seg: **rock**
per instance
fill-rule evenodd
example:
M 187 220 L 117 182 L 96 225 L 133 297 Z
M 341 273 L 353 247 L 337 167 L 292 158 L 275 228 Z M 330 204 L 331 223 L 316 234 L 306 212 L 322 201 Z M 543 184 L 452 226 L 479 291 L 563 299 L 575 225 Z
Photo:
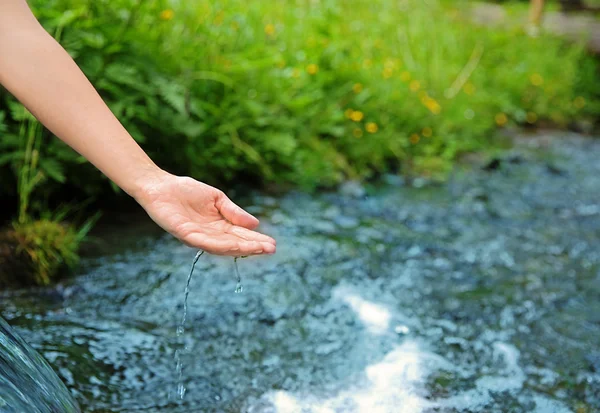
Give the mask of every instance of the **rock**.
M 356 198 L 362 198 L 366 195 L 366 191 L 360 182 L 354 181 L 346 181 L 340 186 L 339 190 L 342 195 L 351 197 Z
M 600 373 L 600 352 L 593 352 L 585 356 L 585 358 L 588 361 L 590 370 L 594 371 L 592 372 Z
M 383 177 L 383 181 L 388 185 L 399 187 L 404 186 L 405 182 L 405 180 L 402 176 L 391 174 L 385 174 Z
M 360 221 L 356 218 L 348 216 L 341 215 L 336 217 L 333 220 L 335 224 L 339 227 L 343 229 L 348 229 L 357 227 L 360 223 Z

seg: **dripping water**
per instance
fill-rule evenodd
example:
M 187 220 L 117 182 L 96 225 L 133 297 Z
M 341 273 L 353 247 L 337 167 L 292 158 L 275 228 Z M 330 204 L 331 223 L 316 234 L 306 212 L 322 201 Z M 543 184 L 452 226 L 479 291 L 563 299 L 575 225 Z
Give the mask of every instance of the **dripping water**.
M 236 286 L 234 291 L 235 293 L 239 293 L 243 292 L 243 287 L 241 283 L 241 278 L 237 262 L 238 258 L 245 258 L 245 256 L 241 256 L 243 257 L 235 257 L 234 260 L 234 264 L 236 277 L 237 281 Z
M 187 304 L 191 280 L 195 266 L 201 256 L 203 255 L 204 251 L 198 251 L 195 256 L 187 280 L 184 298 L 183 313 L 181 321 L 176 330 L 177 336 L 179 338 L 185 333 L 185 323 L 187 315 Z M 183 383 L 183 366 L 181 358 L 181 349 L 177 349 L 175 353 L 176 367 L 176 373 L 178 377 L 177 386 L 177 395 L 183 400 L 186 390 L 186 389 Z M 182 350 L 188 350 L 185 346 Z
M 187 306 L 189 291 L 190 293 L 190 285 L 195 266 L 199 259 L 205 252 L 200 250 L 195 255 L 187 280 L 184 298 L 183 313 L 181 321 L 177 328 L 176 332 L 178 338 L 182 337 L 185 331 L 185 323 L 187 316 L 188 304 Z M 183 383 L 183 364 L 181 358 L 182 350 L 178 348 L 175 352 L 177 383 L 177 394 L 181 400 L 184 398 L 186 390 L 185 386 Z M 237 282 L 235 289 L 235 293 L 240 293 L 243 291 L 243 287 L 241 283 L 241 277 L 237 262 L 238 258 L 246 258 L 246 256 L 234 257 L 234 265 Z M 183 346 L 183 351 L 187 350 L 187 347 Z

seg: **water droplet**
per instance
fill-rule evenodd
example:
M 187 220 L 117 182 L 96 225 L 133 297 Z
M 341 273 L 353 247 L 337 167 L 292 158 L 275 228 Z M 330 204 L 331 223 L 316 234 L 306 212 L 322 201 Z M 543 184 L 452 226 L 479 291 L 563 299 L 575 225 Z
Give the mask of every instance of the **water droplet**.
M 185 328 L 181 325 L 180 324 L 177 328 L 177 335 L 178 337 L 184 334 L 185 330 Z
M 235 290 L 234 289 L 235 293 L 242 293 L 243 291 L 243 287 L 241 283 L 241 278 L 238 267 L 237 261 L 239 257 L 235 257 L 234 259 L 234 263 L 235 273 L 237 278 L 237 282 Z
M 178 386 L 178 395 L 179 395 L 181 399 L 183 399 L 185 394 L 186 390 L 185 386 L 181 383 L 179 383 Z

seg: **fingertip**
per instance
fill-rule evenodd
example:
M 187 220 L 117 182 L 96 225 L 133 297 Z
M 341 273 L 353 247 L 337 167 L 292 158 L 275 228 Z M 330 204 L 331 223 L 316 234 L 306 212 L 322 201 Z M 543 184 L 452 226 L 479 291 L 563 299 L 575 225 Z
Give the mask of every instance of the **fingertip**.
M 276 244 L 272 243 L 262 242 L 261 245 L 262 245 L 263 253 L 266 254 L 274 254 L 276 251 Z

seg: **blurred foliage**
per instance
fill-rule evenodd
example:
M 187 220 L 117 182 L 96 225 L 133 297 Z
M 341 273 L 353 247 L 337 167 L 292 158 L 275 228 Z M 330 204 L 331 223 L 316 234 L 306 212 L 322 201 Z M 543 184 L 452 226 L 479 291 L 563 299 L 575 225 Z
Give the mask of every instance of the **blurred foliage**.
M 14 237 L 16 246 L 16 253 L 12 260 L 19 260 L 21 265 L 25 262 L 28 268 L 24 271 L 13 271 L 9 265 L 2 270 L 13 276 L 17 275 L 21 278 L 16 282 L 20 285 L 48 285 L 62 269 L 74 267 L 79 258 L 77 252 L 81 243 L 91 228 L 95 220 L 91 220 L 79 229 L 64 223 L 56 217 L 38 219 L 14 223 L 14 231 L 9 233 Z
M 599 86 L 596 63 L 581 47 L 550 36 L 530 38 L 521 29 L 507 30 L 476 27 L 455 3 L 417 0 L 346 1 L 342 0 L 222 1 L 112 0 L 34 0 L 30 2 L 43 25 L 69 51 L 128 130 L 162 167 L 215 184 L 242 181 L 266 184 L 292 184 L 310 188 L 333 185 L 347 178 L 367 178 L 390 169 L 442 178 L 459 153 L 485 148 L 495 128 L 516 124 L 535 124 L 546 119 L 562 127 L 575 119 L 593 118 L 599 111 Z M 39 165 L 49 179 L 42 189 L 50 194 L 68 177 L 69 184 L 89 195 L 99 195 L 108 189 L 108 182 L 61 142 L 44 135 Z M 2 154 L 13 145 L 19 123 L 15 102 L 5 96 L 0 114 Z M 21 155 L 0 156 L 0 164 L 17 166 Z
M 0 161 L 12 163 L 17 174 L 19 201 L 19 213 L 10 230 L 0 231 L 0 286 L 25 285 L 48 285 L 62 269 L 73 267 L 78 261 L 79 246 L 99 216 L 94 216 L 79 228 L 64 221 L 73 208 L 62 207 L 53 213 L 49 213 L 41 207 L 32 208 L 31 202 L 33 193 L 50 177 L 57 182 L 64 182 L 65 178 L 60 162 L 53 157 L 41 158 L 40 153 L 43 138 L 41 125 L 23 106 L 14 102 L 9 102 L 12 119 L 19 122 L 18 132 L 14 135 L 6 135 L 1 144 L 3 150 Z M 39 214 L 40 219 L 33 218 Z

